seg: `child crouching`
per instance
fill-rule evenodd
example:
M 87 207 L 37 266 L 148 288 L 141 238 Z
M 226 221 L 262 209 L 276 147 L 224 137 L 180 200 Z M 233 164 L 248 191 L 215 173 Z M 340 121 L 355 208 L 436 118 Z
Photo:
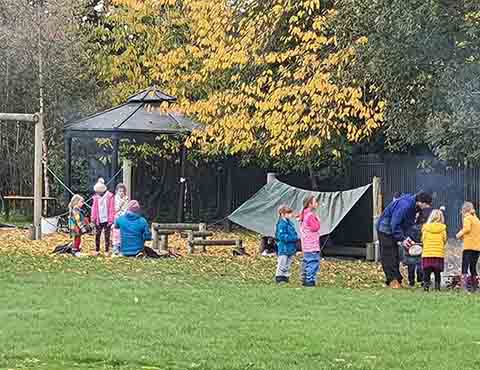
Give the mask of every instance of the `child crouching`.
M 427 223 L 423 226 L 422 231 L 423 252 L 422 255 L 422 265 L 424 277 L 424 287 L 425 291 L 429 290 L 431 282 L 431 274 L 434 273 L 435 279 L 435 290 L 440 290 L 441 280 L 441 272 L 443 272 L 444 268 L 445 247 L 447 240 L 447 231 L 442 211 L 438 210 L 433 210 Z
M 291 266 L 297 250 L 297 243 L 299 238 L 292 220 L 294 210 L 284 205 L 279 207 L 278 214 L 279 212 L 279 219 L 276 226 L 277 257 L 276 283 L 286 283 L 289 281 Z

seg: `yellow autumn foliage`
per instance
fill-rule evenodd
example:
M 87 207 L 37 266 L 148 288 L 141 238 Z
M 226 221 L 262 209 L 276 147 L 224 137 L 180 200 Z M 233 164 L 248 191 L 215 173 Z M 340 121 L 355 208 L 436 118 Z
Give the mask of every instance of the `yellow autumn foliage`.
M 368 44 L 366 36 L 352 42 L 352 47 L 339 49 L 331 24 L 336 15 L 335 8 L 324 8 L 319 0 L 246 0 L 233 3 L 225 0 L 115 0 L 116 7 L 107 18 L 114 27 L 107 36 L 113 41 L 99 55 L 99 76 L 112 87 L 112 94 L 117 102 L 139 89 L 155 83 L 179 98 L 180 108 L 204 124 L 206 128 L 193 134 L 188 143 L 209 154 L 228 154 L 233 155 L 252 154 L 277 159 L 287 155 L 302 159 L 310 159 L 319 155 L 331 143 L 340 137 L 354 143 L 373 134 L 382 125 L 384 102 L 378 100 L 375 87 L 341 84 L 339 76 L 355 62 L 354 43 Z

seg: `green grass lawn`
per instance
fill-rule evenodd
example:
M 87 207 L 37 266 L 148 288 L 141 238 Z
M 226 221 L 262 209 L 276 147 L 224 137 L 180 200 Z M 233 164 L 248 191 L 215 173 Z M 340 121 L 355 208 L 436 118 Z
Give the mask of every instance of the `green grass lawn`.
M 53 259 L 48 257 L 0 256 L 0 369 L 7 369 L 219 369 L 230 370 L 261 369 L 480 369 L 480 308 L 478 296 L 451 293 L 425 294 L 421 291 L 392 291 L 381 288 L 375 289 L 315 288 L 277 287 L 267 279 L 271 271 L 248 276 L 229 259 L 215 259 L 215 268 L 193 269 L 194 264 L 210 265 L 209 258 L 151 261 L 137 261 L 117 259 L 105 263 L 93 258 L 73 259 Z M 269 261 L 263 267 L 271 269 L 275 261 Z M 251 269 L 260 269 L 256 263 Z

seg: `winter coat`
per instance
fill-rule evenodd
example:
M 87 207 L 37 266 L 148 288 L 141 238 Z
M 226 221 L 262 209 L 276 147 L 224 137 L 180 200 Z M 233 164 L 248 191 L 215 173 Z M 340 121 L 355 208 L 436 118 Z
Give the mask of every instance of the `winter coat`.
M 284 218 L 280 218 L 277 223 L 276 228 L 277 254 L 290 256 L 295 255 L 297 250 L 296 244 L 299 238 L 294 225 L 291 220 Z
M 116 194 L 114 198 L 115 200 L 115 212 L 114 219 L 115 221 L 120 217 L 125 214 L 127 207 L 129 201 L 127 195 L 123 198 L 121 198 L 117 195 Z M 120 229 L 114 228 L 112 230 L 112 241 L 113 245 L 119 245 L 121 241 Z
M 300 229 L 301 233 L 302 252 L 320 252 L 320 221 L 317 215 L 309 209 L 305 209 L 302 217 Z
M 82 235 L 82 225 L 83 227 L 85 217 L 83 211 L 79 208 L 74 208 L 70 211 L 69 215 L 68 222 L 71 237 L 77 237 Z
M 464 244 L 464 250 L 469 250 L 480 251 L 480 221 L 475 214 L 469 214 L 464 217 L 462 230 L 460 231 L 460 235 L 463 240 Z
M 407 237 L 406 232 L 415 224 L 416 208 L 416 200 L 415 195 L 410 194 L 401 197 L 397 200 L 390 203 L 379 218 L 377 225 L 377 231 L 384 234 L 390 235 L 396 241 L 404 241 Z
M 107 198 L 107 209 L 108 221 L 107 219 L 108 224 L 113 225 L 115 218 L 115 196 L 111 192 L 107 191 L 104 196 L 108 197 Z M 92 221 L 96 225 L 100 225 L 100 216 L 99 207 L 100 201 L 103 196 L 96 193 L 93 198 L 92 213 L 91 215 Z
M 120 251 L 123 256 L 135 256 L 144 249 L 145 241 L 152 239 L 150 228 L 145 218 L 133 212 L 127 212 L 126 214 L 118 218 L 115 224 L 115 227 L 120 229 L 121 239 Z
M 422 229 L 422 236 L 423 250 L 422 257 L 436 257 L 445 258 L 445 247 L 447 240 L 446 224 L 440 223 L 431 223 L 429 224 L 425 224 Z

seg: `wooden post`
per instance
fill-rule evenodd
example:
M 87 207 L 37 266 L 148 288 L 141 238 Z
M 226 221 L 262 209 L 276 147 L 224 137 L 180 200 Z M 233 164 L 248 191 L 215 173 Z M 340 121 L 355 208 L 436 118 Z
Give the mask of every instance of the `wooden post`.
M 227 217 L 232 213 L 233 199 L 233 166 L 231 161 L 228 161 L 226 168 L 226 188 L 225 211 L 225 217 Z M 232 232 L 232 226 L 231 221 L 225 218 L 224 225 L 224 232 Z
M 152 236 L 152 249 L 158 250 L 159 246 L 159 236 L 157 232 L 157 229 L 156 224 L 152 224 L 151 228 Z
M 207 231 L 207 227 L 206 223 L 200 223 L 199 226 L 199 232 L 205 232 Z M 202 251 L 204 253 L 208 252 L 207 251 L 207 250 L 206 246 L 203 246 Z M 202 239 L 207 239 L 204 237 L 202 237 Z
M 43 152 L 42 148 L 43 142 L 44 129 L 43 124 L 43 115 L 38 113 L 38 120 L 35 124 L 35 146 L 34 169 L 34 224 L 36 241 L 42 238 L 41 228 L 42 210 L 42 192 L 43 184 L 42 177 L 43 169 L 42 164 Z
M 180 171 L 179 188 L 179 194 L 177 208 L 177 222 L 181 223 L 184 222 L 184 204 L 186 180 L 185 175 L 186 177 L 186 149 L 183 145 L 181 151 L 180 165 L 181 167 Z
M 72 157 L 71 159 L 72 153 L 72 137 L 68 134 L 66 134 L 64 138 L 65 156 L 65 183 L 68 188 L 71 189 L 72 183 L 72 174 L 71 167 Z M 69 200 L 71 195 L 69 191 L 65 189 L 64 192 L 64 197 L 67 204 Z
M 163 252 L 168 251 L 168 236 L 169 235 L 164 234 L 160 235 L 159 247 L 159 251 Z
M 187 246 L 188 254 L 193 254 L 194 252 L 194 240 L 193 231 L 187 231 L 188 238 L 187 239 Z
M 379 253 L 378 248 L 379 250 L 378 236 L 376 228 L 376 224 L 378 220 L 382 213 L 382 209 L 383 199 L 381 188 L 381 177 L 374 177 L 372 183 L 373 205 L 373 253 L 369 252 L 369 258 L 373 257 L 377 263 L 379 259 Z
M 118 137 L 113 137 L 112 140 L 113 147 L 112 156 L 112 168 L 113 172 L 112 176 L 116 175 L 119 169 L 119 141 Z M 115 178 L 112 183 L 114 188 L 118 182 L 117 178 Z
M 123 162 L 123 182 L 126 188 L 126 192 L 128 199 L 132 200 L 132 163 L 129 159 L 124 159 Z

